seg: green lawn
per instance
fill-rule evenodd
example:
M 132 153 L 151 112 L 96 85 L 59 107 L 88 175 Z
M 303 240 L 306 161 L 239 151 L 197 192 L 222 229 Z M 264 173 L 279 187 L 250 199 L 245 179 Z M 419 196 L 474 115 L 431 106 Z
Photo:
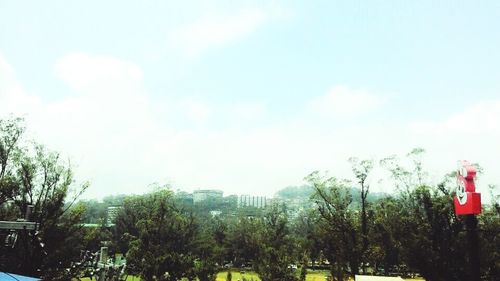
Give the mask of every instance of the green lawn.
M 251 281 L 260 281 L 260 279 L 256 273 L 254 272 L 246 272 L 242 274 L 241 273 L 236 271 L 232 271 L 232 281 L 234 281 L 243 280 L 243 276 L 246 280 Z M 325 281 L 325 276 L 329 276 L 329 273 L 326 271 L 315 271 L 313 272 L 309 272 L 306 277 L 306 281 Z M 227 272 L 219 272 L 217 275 L 216 281 L 226 281 Z
M 248 281 L 260 281 L 260 279 L 256 273 L 251 271 L 245 271 L 242 273 L 239 271 L 231 271 L 232 275 L 232 281 L 238 281 L 238 280 L 242 281 L 244 277 Z M 329 276 L 328 271 L 310 271 L 306 277 L 306 281 L 325 281 L 325 276 Z M 227 271 L 217 273 L 216 281 L 226 281 Z M 140 277 L 130 276 L 127 279 L 127 281 L 140 281 Z M 421 278 L 416 278 L 414 279 L 406 279 L 404 280 L 425 281 L 425 280 Z M 87 278 L 82 278 L 81 281 L 91 281 L 91 279 Z
M 260 279 L 256 273 L 254 272 L 246 271 L 243 273 L 242 273 L 239 271 L 231 271 L 233 281 L 243 280 L 243 276 L 246 280 L 251 281 L 260 281 Z M 227 272 L 220 272 L 217 274 L 216 281 L 226 281 Z
M 255 272 L 245 272 L 244 274 L 240 274 L 240 272 L 236 271 L 231 271 L 232 273 L 232 281 L 244 280 L 241 278 L 245 277 L 247 281 L 260 281 L 260 279 Z M 328 271 L 309 271 L 306 277 L 306 281 L 326 281 L 325 277 L 330 275 Z M 217 275 L 216 281 L 226 281 L 227 272 L 223 271 L 225 272 L 219 272 Z M 416 278 L 414 279 L 406 279 L 404 280 L 425 281 L 424 279 L 420 278 Z

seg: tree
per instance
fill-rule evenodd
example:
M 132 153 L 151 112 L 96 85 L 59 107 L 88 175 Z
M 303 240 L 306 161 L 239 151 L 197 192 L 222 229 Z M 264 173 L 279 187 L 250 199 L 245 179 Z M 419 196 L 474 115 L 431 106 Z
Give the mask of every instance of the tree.
M 14 220 L 20 218 L 24 218 L 37 223 L 38 233 L 21 232 L 16 248 L 6 251 L 0 251 L 1 260 L 6 262 L 2 265 L 13 272 L 35 276 L 49 276 L 55 280 L 64 270 L 79 254 L 79 247 L 78 240 L 74 237 L 81 234 L 80 224 L 84 209 L 81 205 L 73 209 L 74 202 L 88 187 L 87 183 L 75 186 L 72 169 L 70 165 L 61 161 L 59 154 L 33 142 L 23 142 L 22 137 L 25 130 L 22 119 L 17 119 L 0 120 L 0 204 L 8 202 L 14 207 L 10 213 L 0 213 L 0 220 Z M 27 212 L 28 206 L 32 206 L 32 212 Z
M 259 258 L 259 250 L 261 225 L 259 220 L 253 217 L 239 217 L 228 225 L 227 244 L 228 242 L 228 251 L 227 255 L 236 267 L 245 266 L 251 263 Z
M 310 260 L 313 266 L 320 259 L 320 255 L 323 249 L 322 237 L 320 227 L 320 216 L 318 210 L 314 209 L 310 209 L 301 211 L 293 222 L 292 220 L 292 232 L 297 245 L 298 245 L 298 252 L 302 257 L 302 263 L 306 263 Z
M 463 219 L 455 215 L 453 204 L 454 187 L 450 185 L 450 173 L 437 187 L 426 181 L 426 173 L 423 169 L 421 158 L 424 149 L 415 149 L 406 155 L 409 164 L 404 167 L 396 157 L 384 159 L 381 164 L 387 168 L 391 174 L 395 184 L 399 191 L 395 208 L 384 210 L 393 213 L 388 215 L 398 221 L 398 226 L 392 226 L 393 230 L 389 233 L 403 232 L 394 237 L 401 246 L 401 266 L 406 266 L 407 270 L 419 272 L 427 280 L 433 281 L 442 280 L 462 280 L 467 276 L 465 271 L 467 262 L 466 255 L 465 225 Z M 386 227 L 391 225 L 386 221 L 382 226 Z
M 369 188 L 367 179 L 373 163 L 351 159 L 353 170 L 360 186 L 361 217 L 353 205 L 353 189 L 347 187 L 346 182 L 314 172 L 305 179 L 316 189 L 313 197 L 320 215 L 320 219 L 317 224 L 324 253 L 331 265 L 331 274 L 335 280 L 344 280 L 346 273 L 355 274 L 360 264 L 368 262 L 372 265 L 375 272 L 384 270 L 385 275 L 394 272 L 405 275 L 416 272 L 420 273 L 426 280 L 433 281 L 449 280 L 456 281 L 469 279 L 466 265 L 472 262 L 467 254 L 466 220 L 461 216 L 456 216 L 454 212 L 453 199 L 455 192 L 456 172 L 449 173 L 437 185 L 430 182 L 421 160 L 424 150 L 418 148 L 413 150 L 401 160 L 395 155 L 384 159 L 379 163 L 389 171 L 396 191 L 394 195 L 380 198 L 373 202 L 368 202 Z M 499 204 L 495 200 L 489 205 L 483 205 L 483 213 L 478 216 L 478 235 L 481 252 L 480 261 L 482 278 L 486 280 L 495 280 L 499 278 L 499 270 L 500 220 Z M 303 236 L 308 232 L 297 231 Z M 482 169 L 476 164 L 480 173 Z M 360 237 L 365 239 L 359 243 Z
M 500 280 L 500 205 L 499 200 L 500 195 L 495 196 L 493 190 L 497 189 L 498 186 L 490 185 L 492 202 L 484 207 L 483 213 L 478 217 L 479 221 L 481 250 L 481 258 L 480 262 L 482 275 L 485 280 Z
M 437 280 L 462 280 L 466 273 L 465 250 L 464 223 L 461 218 L 456 217 L 454 213 L 452 196 L 444 195 L 432 188 L 427 186 L 420 186 L 410 193 L 410 197 L 413 201 L 413 208 L 409 209 L 409 216 L 403 216 L 403 221 L 404 229 L 408 231 L 412 231 L 412 235 L 403 238 L 402 242 L 404 246 L 404 254 L 406 261 L 410 268 L 414 268 L 419 272 L 428 280 L 432 281 Z
M 319 174 L 319 172 L 314 172 L 305 178 L 315 188 L 315 193 L 313 197 L 321 217 L 321 225 L 324 247 L 324 253 L 330 263 L 331 267 L 330 271 L 336 281 L 346 280 L 346 273 L 356 274 L 358 273 L 360 262 L 360 252 L 358 240 L 358 234 L 356 218 L 354 212 L 349 208 L 352 202 L 352 198 L 349 189 L 344 182 L 342 182 L 333 177 L 326 177 Z
M 386 197 L 388 198 L 383 198 L 374 203 L 374 207 L 373 230 L 370 236 L 370 246 L 367 259 L 374 266 L 375 272 L 378 272 L 380 267 L 382 268 L 384 274 L 388 274 L 401 264 L 400 254 L 402 237 L 407 234 L 402 231 L 403 222 L 400 213 L 401 204 L 398 199 L 393 197 Z
M 360 187 L 361 209 L 361 229 L 362 245 L 361 254 L 363 259 L 365 259 L 365 256 L 368 249 L 368 217 L 367 213 L 368 203 L 367 199 L 369 191 L 369 184 L 367 181 L 368 176 L 373 168 L 373 160 L 360 160 L 355 157 L 351 157 L 349 160 L 352 166 L 352 170 L 357 180 Z M 366 263 L 363 263 L 363 274 L 366 270 Z
M 218 268 L 217 264 L 224 264 L 226 257 L 226 250 L 225 243 L 227 226 L 222 220 L 217 217 L 208 219 L 205 223 L 198 223 L 199 228 L 193 246 L 193 253 L 196 258 L 194 262 L 194 273 L 200 281 L 215 281 L 216 274 Z
M 390 174 L 393 181 L 392 182 L 402 198 L 406 198 L 415 187 L 429 184 L 426 182 L 427 174 L 423 168 L 422 157 L 426 151 L 422 148 L 416 148 L 406 154 L 405 159 L 407 163 L 403 164 L 400 158 L 396 155 L 392 155 L 379 161 L 380 166 L 386 169 Z
M 117 221 L 122 223 L 121 230 L 123 231 L 122 236 L 128 237 L 129 243 L 127 255 L 127 260 L 131 273 L 140 274 L 141 278 L 147 281 L 154 280 L 167 280 L 172 281 L 187 277 L 193 278 L 194 273 L 192 269 L 195 261 L 194 248 L 197 226 L 193 217 L 182 213 L 173 202 L 172 192 L 168 190 L 161 190 L 147 195 L 133 197 L 125 200 L 123 210 L 118 216 Z
M 118 252 L 125 254 L 128 252 L 129 248 L 131 242 L 139 237 L 139 229 L 137 228 L 137 224 L 141 218 L 141 213 L 137 210 L 142 210 L 145 203 L 142 196 L 130 196 L 124 200 L 123 207 L 120 211 L 115 219 L 114 238 L 114 242 L 116 243 Z
M 255 262 L 254 268 L 259 275 L 262 281 L 296 281 L 297 279 L 291 266 L 296 260 L 292 241 L 288 225 L 288 220 L 285 207 L 281 205 L 274 204 L 266 213 L 262 220 L 261 237 L 259 251 L 259 255 Z
M 206 223 L 200 222 L 201 232 L 201 239 L 198 239 L 202 242 L 210 245 L 210 249 L 213 254 L 212 258 L 215 259 L 216 263 L 220 265 L 227 263 L 232 261 L 230 254 L 230 246 L 228 242 L 228 234 L 229 223 L 227 219 L 218 216 L 209 218 Z

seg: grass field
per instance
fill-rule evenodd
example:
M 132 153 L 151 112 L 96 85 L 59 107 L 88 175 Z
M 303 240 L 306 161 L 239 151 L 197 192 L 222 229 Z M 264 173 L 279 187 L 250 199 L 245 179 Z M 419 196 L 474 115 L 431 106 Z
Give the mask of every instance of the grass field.
M 245 271 L 245 273 L 242 273 L 238 271 L 231 271 L 233 281 L 242 280 L 244 278 L 249 281 L 260 281 L 260 279 L 256 273 L 252 272 Z M 217 274 L 216 281 L 226 281 L 227 272 L 220 272 Z
M 246 272 L 242 274 L 241 273 L 236 271 L 232 271 L 232 281 L 234 281 L 243 280 L 243 276 L 246 280 L 251 281 L 260 281 L 260 279 L 256 273 L 252 272 Z M 326 281 L 325 277 L 330 275 L 328 271 L 309 271 L 306 277 L 306 281 Z M 216 277 L 216 281 L 226 281 L 227 272 L 219 272 Z M 424 281 L 426 281 L 425 280 L 421 278 L 417 278 L 415 279 L 406 279 L 404 280 Z
M 246 272 L 242 274 L 242 273 L 236 271 L 232 271 L 232 281 L 236 281 L 241 280 L 244 278 L 248 281 L 259 281 L 261 280 L 255 272 Z M 306 277 L 306 281 L 325 281 L 326 272 L 309 272 Z M 216 281 L 226 281 L 227 272 L 219 272 L 217 275 Z
M 246 281 L 260 281 L 260 279 L 255 272 L 247 271 L 243 273 L 239 271 L 231 271 L 232 275 L 232 281 L 237 281 L 239 280 L 242 281 L 244 277 Z M 306 277 L 306 281 L 325 281 L 325 277 L 330 275 L 327 271 L 316 271 L 312 272 L 309 272 Z M 219 272 L 216 277 L 216 281 L 226 281 L 227 272 L 226 271 L 222 272 Z M 126 281 L 139 281 L 142 280 L 138 277 L 133 276 L 129 276 Z M 404 280 L 425 281 L 425 280 L 421 278 L 416 278 L 414 279 L 406 279 Z M 89 281 L 92 279 L 87 278 L 83 278 L 82 281 Z

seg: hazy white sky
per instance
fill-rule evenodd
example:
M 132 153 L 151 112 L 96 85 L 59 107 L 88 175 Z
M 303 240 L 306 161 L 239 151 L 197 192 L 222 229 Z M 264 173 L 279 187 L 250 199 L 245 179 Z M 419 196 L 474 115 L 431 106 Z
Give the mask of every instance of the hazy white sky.
M 77 1 L 0 1 L 0 117 L 12 114 L 25 116 L 31 137 L 70 158 L 79 180 L 90 180 L 92 184 L 85 197 L 97 197 L 117 193 L 143 193 L 152 182 L 169 183 L 178 189 L 218 188 L 229 194 L 270 195 L 288 185 L 300 185 L 304 177 L 314 170 L 330 170 L 334 176 L 350 178 L 348 158 L 352 156 L 377 159 L 392 154 L 404 154 L 416 146 L 427 149 L 425 164 L 435 179 L 455 167 L 456 159 L 466 159 L 479 163 L 486 169 L 478 190 L 485 192 L 487 183 L 500 184 L 499 160 L 500 154 L 500 5 L 498 1 L 321 1 Z M 389 184 L 378 184 L 375 189 L 388 192 L 392 190 Z

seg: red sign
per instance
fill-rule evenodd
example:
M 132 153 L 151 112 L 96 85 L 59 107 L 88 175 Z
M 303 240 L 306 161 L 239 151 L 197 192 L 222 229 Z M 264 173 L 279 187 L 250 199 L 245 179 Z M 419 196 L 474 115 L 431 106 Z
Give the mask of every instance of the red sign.
M 470 162 L 463 160 L 458 163 L 459 164 L 457 174 L 457 182 L 458 186 L 456 194 L 454 198 L 455 214 L 460 215 L 477 214 L 481 214 L 481 198 L 480 193 L 475 191 L 475 186 L 474 179 L 476 175 L 476 170 Z

